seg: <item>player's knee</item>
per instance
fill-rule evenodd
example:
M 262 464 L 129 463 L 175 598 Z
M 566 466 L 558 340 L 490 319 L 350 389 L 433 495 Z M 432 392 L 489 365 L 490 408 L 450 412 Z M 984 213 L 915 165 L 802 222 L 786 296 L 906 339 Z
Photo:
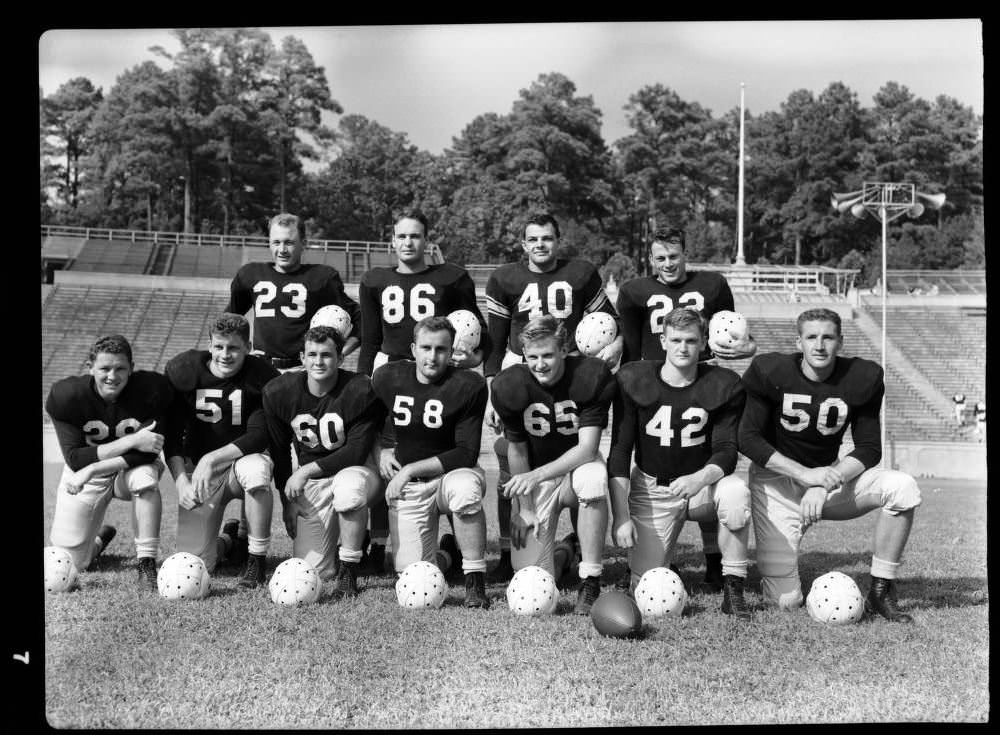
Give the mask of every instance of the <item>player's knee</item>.
M 762 588 L 765 602 L 774 605 L 782 610 L 793 610 L 801 607 L 804 601 L 801 588 L 801 583 L 797 573 L 790 576 L 780 577 L 762 576 Z
M 474 515 L 482 509 L 482 503 L 485 489 L 482 476 L 473 470 L 461 467 L 446 474 L 442 481 L 442 487 L 450 512 L 462 515 Z
M 882 507 L 884 511 L 893 515 L 914 509 L 922 503 L 921 493 L 915 479 L 909 474 L 895 470 L 886 470 L 881 477 L 882 501 Z
M 603 502 L 607 498 L 608 486 L 608 479 L 606 465 L 599 461 L 593 461 L 582 465 L 573 471 L 571 481 L 573 490 L 579 502 L 586 505 Z
M 721 479 L 716 486 L 715 507 L 719 522 L 731 531 L 739 531 L 749 523 L 751 515 L 751 499 L 749 487 L 740 479 L 731 475 Z
M 254 453 L 239 458 L 234 464 L 234 473 L 241 488 L 245 491 L 253 493 L 268 489 L 272 478 L 273 462 L 268 456 L 260 453 Z
M 123 478 L 124 484 L 129 493 L 136 496 L 154 492 L 159 493 L 159 479 L 160 473 L 157 467 L 153 464 L 136 466 L 125 471 Z
M 333 507 L 336 513 L 352 512 L 367 507 L 371 483 L 375 481 L 373 473 L 361 467 L 348 467 L 337 473 L 333 480 Z

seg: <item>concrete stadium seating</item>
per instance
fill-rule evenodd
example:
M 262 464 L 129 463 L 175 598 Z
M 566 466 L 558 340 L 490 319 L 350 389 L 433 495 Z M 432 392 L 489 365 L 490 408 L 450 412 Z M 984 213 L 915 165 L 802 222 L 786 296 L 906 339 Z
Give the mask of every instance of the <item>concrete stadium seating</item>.
M 124 273 L 145 273 L 155 246 L 150 242 L 137 242 L 97 239 L 87 239 L 70 268 L 77 271 Z
M 226 246 L 210 245 L 200 246 L 171 244 L 173 251 L 173 258 L 169 273 L 165 275 L 223 278 L 231 278 L 244 262 L 244 248 L 237 246 Z

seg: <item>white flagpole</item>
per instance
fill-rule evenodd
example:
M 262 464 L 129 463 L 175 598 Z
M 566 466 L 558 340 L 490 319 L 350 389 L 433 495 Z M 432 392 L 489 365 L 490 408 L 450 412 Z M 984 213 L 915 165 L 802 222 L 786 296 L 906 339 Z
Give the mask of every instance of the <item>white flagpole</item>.
M 745 259 L 743 245 L 744 240 L 743 231 L 744 187 L 744 83 L 740 83 L 740 119 L 739 142 L 739 170 L 738 193 L 738 204 L 737 208 L 738 216 L 738 231 L 737 235 L 738 243 L 738 249 L 735 264 L 740 265 L 745 265 Z

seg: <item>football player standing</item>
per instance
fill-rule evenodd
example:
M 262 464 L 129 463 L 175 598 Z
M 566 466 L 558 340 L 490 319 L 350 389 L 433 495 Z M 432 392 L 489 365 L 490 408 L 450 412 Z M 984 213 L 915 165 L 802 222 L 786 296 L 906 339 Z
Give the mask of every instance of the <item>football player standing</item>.
M 423 319 L 432 316 L 445 316 L 458 309 L 468 310 L 480 319 L 482 337 L 478 350 L 455 361 L 459 367 L 474 367 L 480 364 L 485 353 L 489 351 L 489 340 L 485 321 L 478 306 L 474 283 L 466 270 L 452 263 L 430 264 L 426 262 L 428 222 L 424 214 L 416 209 L 409 209 L 397 215 L 393 230 L 393 244 L 397 259 L 396 266 L 372 268 L 363 275 L 359 289 L 359 298 L 362 326 L 361 341 L 357 372 L 371 376 L 374 370 L 387 362 L 410 359 L 415 325 Z M 380 571 L 384 563 L 385 545 L 388 534 L 388 509 L 383 498 L 371 510 L 371 547 L 368 553 L 370 566 Z
M 797 318 L 797 353 L 757 355 L 741 378 L 748 396 L 739 428 L 739 450 L 751 460 L 749 475 L 758 563 L 766 601 L 786 610 L 801 606 L 803 597 L 798 571 L 798 549 L 803 532 L 821 519 L 848 520 L 880 509 L 874 532 L 871 582 L 866 601 L 867 611 L 895 622 L 911 622 L 912 617 L 898 609 L 894 584 L 921 494 L 914 478 L 903 472 L 881 468 L 880 409 L 884 389 L 883 368 L 870 360 L 838 356 L 843 344 L 840 315 L 830 309 L 813 309 L 802 312 Z M 846 427 L 851 426 L 854 449 L 839 457 Z
M 563 322 L 565 326 L 568 353 L 574 351 L 573 335 L 582 317 L 587 313 L 602 311 L 618 317 L 604 290 L 602 279 L 596 267 L 587 260 L 558 257 L 560 232 L 557 220 L 549 213 L 532 213 L 524 223 L 522 247 L 527 256 L 527 263 L 518 262 L 500 266 L 491 274 L 486 287 L 489 333 L 492 344 L 484 365 L 484 373 L 491 388 L 494 377 L 504 368 L 524 361 L 519 335 L 529 320 L 548 314 Z M 497 494 L 497 505 L 500 528 L 501 559 L 492 576 L 498 581 L 506 581 L 513 573 L 510 558 L 510 501 L 499 491 L 510 476 L 507 460 L 506 440 L 501 435 L 495 445 L 500 471 Z M 616 339 L 595 355 L 612 367 L 618 363 L 624 347 L 620 329 Z M 486 423 L 499 434 L 501 428 L 495 411 L 487 408 Z
M 133 502 L 133 530 L 138 561 L 138 584 L 141 589 L 155 591 L 162 502 L 158 484 L 164 465 L 158 458 L 164 441 L 163 431 L 172 397 L 169 383 L 165 376 L 148 370 L 135 371 L 131 346 L 124 336 L 115 335 L 98 338 L 88 355 L 88 374 L 64 378 L 53 384 L 46 401 L 46 411 L 51 416 L 66 465 L 59 481 L 50 544 L 69 551 L 78 570 L 84 571 L 115 535 L 114 527 L 101 524 L 112 497 Z
M 422 560 L 434 562 L 438 548 L 438 522 L 441 514 L 448 514 L 455 536 L 448 534 L 441 538 L 441 549 L 447 552 L 443 572 L 463 571 L 466 590 L 465 607 L 488 608 L 490 603 L 485 591 L 486 522 L 482 504 L 485 486 L 485 472 L 477 465 L 484 414 L 488 396 L 485 380 L 478 373 L 450 365 L 455 329 L 445 316 L 430 316 L 419 321 L 413 329 L 412 360 L 393 361 L 376 370 L 372 378 L 375 391 L 387 412 L 379 463 L 389 507 L 395 570 L 400 573 L 411 563 Z
M 562 508 L 578 508 L 577 531 L 580 547 L 579 575 L 582 579 L 574 612 L 587 615 L 600 592 L 604 543 L 608 524 L 608 473 L 599 451 L 600 435 L 608 420 L 608 412 L 616 391 L 616 380 L 606 362 L 595 357 L 568 356 L 567 325 L 550 314 L 532 318 L 518 333 L 526 363 L 517 363 L 501 371 L 494 380 L 491 401 L 500 418 L 509 447 L 510 477 L 501 490 L 513 500 L 511 531 L 513 546 L 512 561 L 516 570 L 532 564 L 543 567 L 558 580 L 561 570 L 555 570 L 554 551 L 558 518 Z
M 718 311 L 734 311 L 734 297 L 723 274 L 711 271 L 688 272 L 687 268 L 685 234 L 681 229 L 656 230 L 649 246 L 648 259 L 654 273 L 631 279 L 621 286 L 616 303 L 621 322 L 624 341 L 622 364 L 637 360 L 664 360 L 665 351 L 662 341 L 664 319 L 676 306 L 696 310 L 708 321 Z M 723 588 L 722 558 L 715 522 L 700 522 L 700 527 L 706 566 L 703 589 L 716 592 Z M 750 358 L 756 351 L 756 344 L 748 334 L 747 340 L 729 347 L 721 346 L 713 352 L 705 343 L 699 359 L 707 360 L 714 356 L 726 359 Z M 622 587 L 629 585 L 629 575 L 625 574 L 620 581 Z
M 293 556 L 311 563 L 325 581 L 336 576 L 334 598 L 352 597 L 358 595 L 357 577 L 369 507 L 380 494 L 381 484 L 371 452 L 385 412 L 372 388 L 370 377 L 340 369 L 343 338 L 333 327 L 317 326 L 306 331 L 301 359 L 305 370 L 288 372 L 269 382 L 264 388 L 263 403 L 268 429 L 270 453 L 274 463 L 274 479 L 282 504 L 282 520 L 293 543 Z M 299 468 L 292 471 L 288 445 L 293 447 Z
M 632 591 L 646 570 L 668 565 L 685 519 L 717 524 L 724 582 L 722 612 L 744 619 L 751 618 L 742 587 L 747 574 L 750 509 L 750 492 L 745 482 L 734 474 L 737 461 L 737 428 L 745 398 L 737 372 L 698 361 L 706 341 L 706 320 L 694 310 L 678 306 L 665 315 L 661 340 L 666 356 L 664 360 L 643 360 L 624 364 L 616 375 L 619 389 L 613 409 L 614 437 L 608 459 L 612 513 L 612 537 L 617 545 L 628 548 Z M 635 452 L 635 467 L 629 473 L 633 448 Z
M 237 547 L 237 521 L 229 521 L 222 537 L 219 533 L 225 507 L 232 500 L 243 499 L 249 528 L 247 565 L 238 586 L 251 589 L 264 583 L 273 507 L 271 488 L 273 463 L 267 453 L 267 429 L 262 406 L 263 387 L 280 373 L 266 359 L 250 354 L 250 324 L 242 315 L 225 313 L 210 323 L 208 350 L 190 349 L 169 360 L 164 370 L 175 392 L 170 427 L 165 437 L 164 453 L 178 492 L 177 550 L 199 555 L 210 572 Z

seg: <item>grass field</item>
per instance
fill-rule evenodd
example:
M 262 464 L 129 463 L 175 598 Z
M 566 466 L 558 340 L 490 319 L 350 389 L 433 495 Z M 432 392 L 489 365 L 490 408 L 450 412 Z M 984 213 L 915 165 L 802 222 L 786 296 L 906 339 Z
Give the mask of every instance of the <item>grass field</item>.
M 441 611 L 409 611 L 397 606 L 391 577 L 362 577 L 362 595 L 355 600 L 284 610 L 271 603 L 266 590 L 238 592 L 236 570 L 222 571 L 213 578 L 211 595 L 199 602 L 173 603 L 136 589 L 129 505 L 115 500 L 107 516 L 120 532 L 94 569 L 82 575 L 82 590 L 45 599 L 45 715 L 52 726 L 62 728 L 476 728 L 858 722 L 987 722 L 989 715 L 989 645 L 985 483 L 920 480 L 925 500 L 917 513 L 899 588 L 900 605 L 916 618 L 910 627 L 877 620 L 843 628 L 815 624 L 804 611 L 781 613 L 761 607 L 759 575 L 751 564 L 748 598 L 755 610 L 753 622 L 743 625 L 718 612 L 722 594 L 693 596 L 683 618 L 646 624 L 642 640 L 624 641 L 600 638 L 587 618 L 570 614 L 576 591 L 564 592 L 555 616 L 540 619 L 516 617 L 507 607 L 501 584 L 487 589 L 494 605 L 487 611 L 462 609 L 463 588 L 455 586 Z M 801 569 L 805 583 L 832 569 L 850 574 L 865 591 L 875 513 L 852 522 L 821 522 L 804 537 Z M 697 525 L 689 522 L 680 537 L 678 562 L 686 582 L 698 581 L 704 571 Z M 175 550 L 176 495 L 165 493 L 160 561 Z M 290 554 L 291 546 L 276 512 L 268 572 Z M 46 544 L 60 466 L 44 466 Z M 626 559 L 620 549 L 606 547 L 604 581 L 609 585 L 621 574 Z M 487 502 L 490 567 L 498 556 L 492 490 Z

